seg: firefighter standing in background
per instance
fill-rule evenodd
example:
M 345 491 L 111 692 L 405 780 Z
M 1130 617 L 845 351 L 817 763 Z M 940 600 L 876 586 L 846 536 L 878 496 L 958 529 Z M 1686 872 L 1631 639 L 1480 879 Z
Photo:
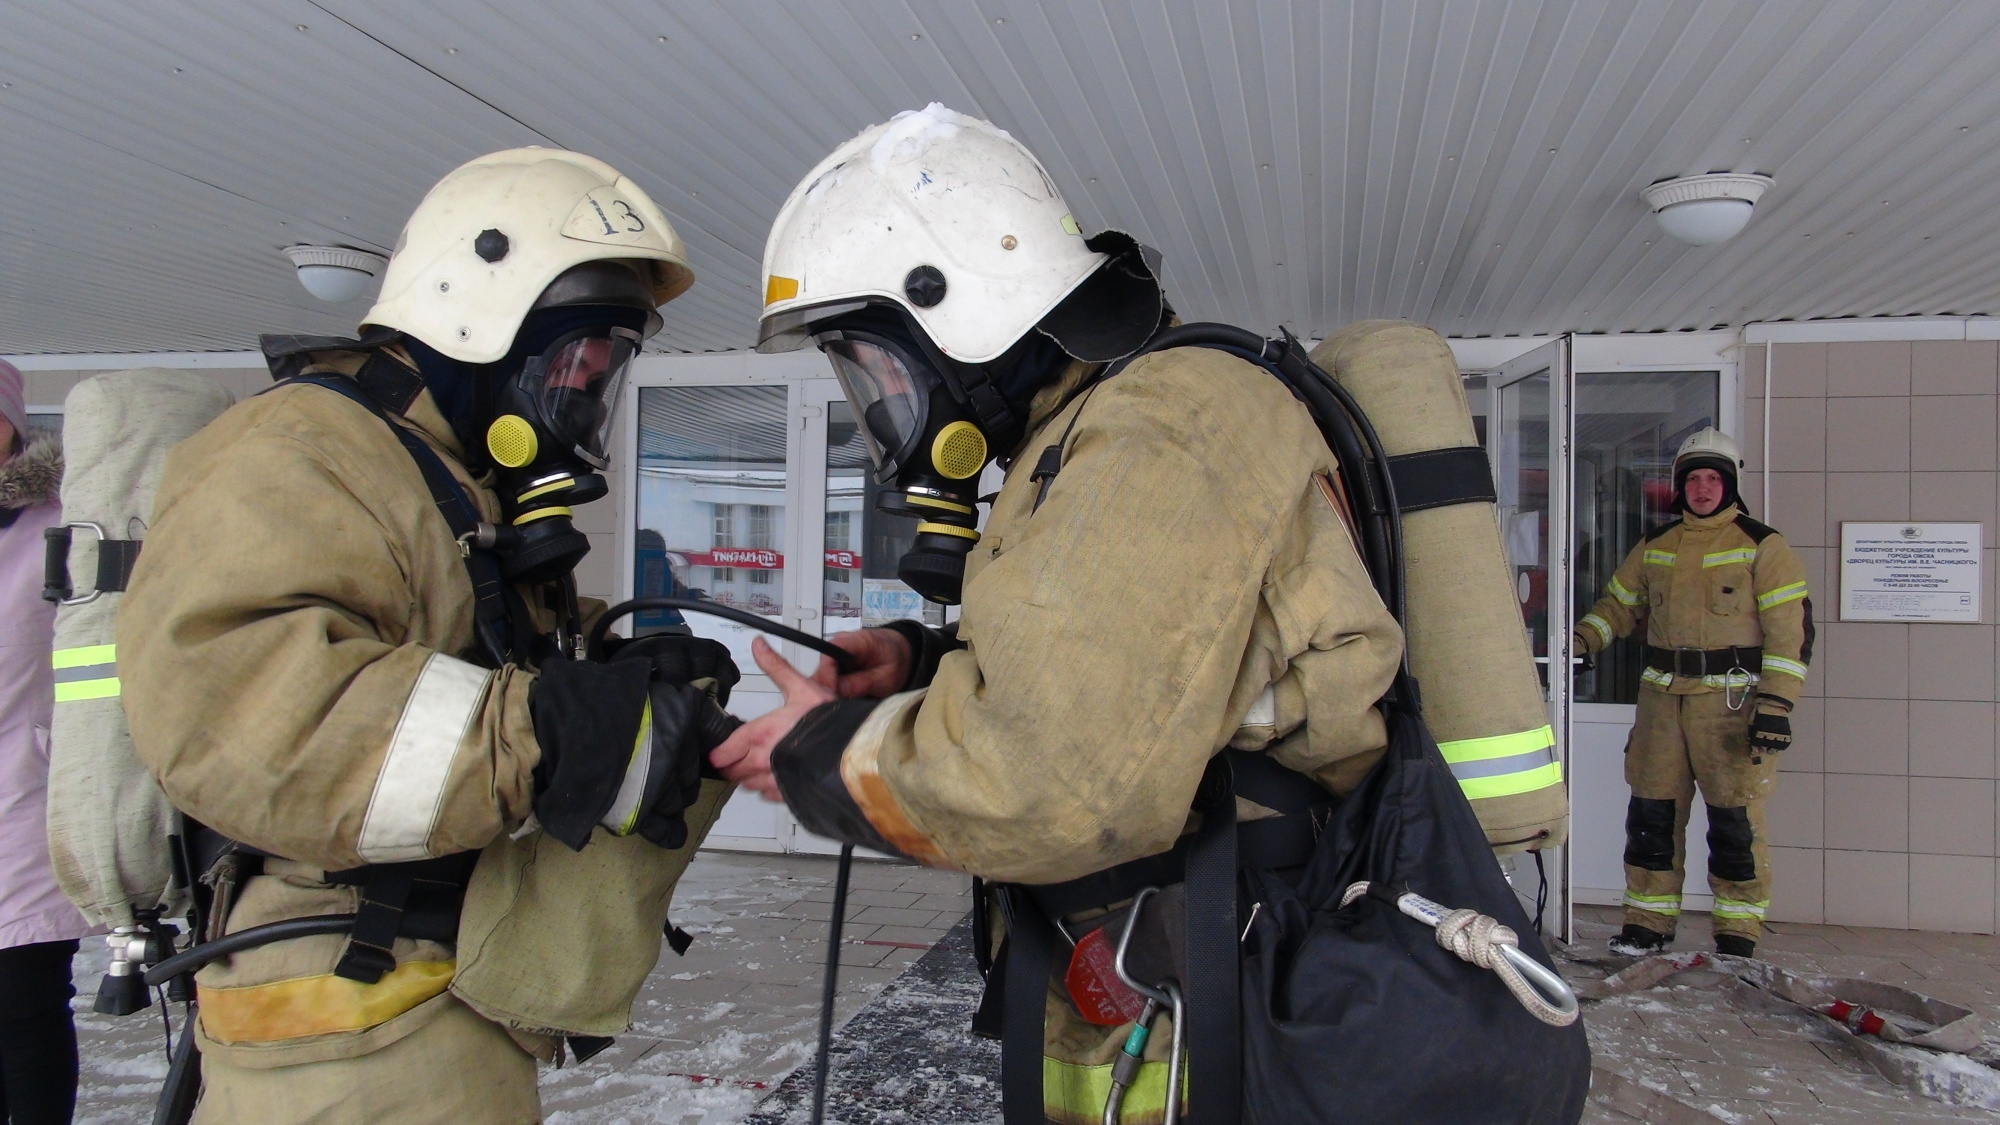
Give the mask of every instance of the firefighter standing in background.
M 1685 440 L 1674 461 L 1676 520 L 1647 534 L 1612 577 L 1603 596 L 1574 629 L 1578 649 L 1593 653 L 1644 625 L 1647 637 L 1636 721 L 1626 748 L 1626 777 L 1632 793 L 1627 813 L 1625 923 L 1610 949 L 1634 957 L 1666 949 L 1673 939 L 1682 896 L 1685 831 L 1697 786 L 1708 805 L 1708 844 L 1716 949 L 1722 954 L 1753 956 L 1771 893 L 1764 810 L 1775 783 L 1780 752 L 1791 744 L 1790 713 L 1804 688 L 1813 631 L 1803 565 L 1780 534 L 1747 516 L 1738 489 L 1740 451 L 1733 439 L 1710 427 Z

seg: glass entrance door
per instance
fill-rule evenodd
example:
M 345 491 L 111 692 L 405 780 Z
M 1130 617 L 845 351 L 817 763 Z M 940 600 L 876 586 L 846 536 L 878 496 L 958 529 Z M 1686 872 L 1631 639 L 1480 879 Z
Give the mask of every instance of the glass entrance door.
M 1485 376 L 1483 397 L 1470 388 L 1485 407 L 1484 437 L 1495 474 L 1499 525 L 1533 656 L 1541 670 L 1557 752 L 1566 778 L 1570 775 L 1571 645 L 1570 641 L 1572 548 L 1570 509 L 1572 402 L 1571 340 L 1567 335 L 1514 360 Z M 1568 942 L 1572 927 L 1569 846 L 1539 856 L 1512 856 L 1509 876 L 1532 916 L 1538 911 L 1543 932 Z

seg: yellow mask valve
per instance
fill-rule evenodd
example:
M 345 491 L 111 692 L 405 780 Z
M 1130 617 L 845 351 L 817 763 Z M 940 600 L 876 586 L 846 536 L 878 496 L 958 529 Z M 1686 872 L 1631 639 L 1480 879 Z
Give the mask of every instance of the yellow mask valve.
M 916 530 L 920 533 L 927 533 L 947 535 L 977 541 L 980 537 L 980 533 L 974 529 L 959 527 L 954 525 L 925 521 L 918 524 Z
M 931 451 L 932 464 L 942 476 L 954 480 L 970 478 L 982 470 L 987 459 L 987 442 L 980 430 L 972 424 L 963 420 L 950 423 L 941 429 L 934 439 Z
M 489 451 L 497 464 L 510 469 L 523 467 L 534 460 L 538 452 L 538 439 L 532 425 L 523 417 L 509 414 L 496 419 L 489 427 L 486 438 Z

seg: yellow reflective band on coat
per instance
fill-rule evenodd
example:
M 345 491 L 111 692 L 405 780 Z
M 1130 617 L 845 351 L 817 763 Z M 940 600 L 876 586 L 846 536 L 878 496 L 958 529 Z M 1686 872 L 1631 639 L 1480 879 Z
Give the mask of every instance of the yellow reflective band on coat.
M 1587 626 L 1597 633 L 1600 638 L 1600 646 L 1609 645 L 1614 639 L 1612 627 L 1602 617 L 1594 613 L 1587 613 L 1579 622 L 1579 626 Z
M 1516 795 L 1559 784 L 1562 780 L 1561 766 L 1555 751 L 1552 727 L 1545 726 L 1531 731 L 1439 743 L 1440 752 L 1469 800 Z
M 256 985 L 215 988 L 198 985 L 199 1016 L 205 1034 L 219 1043 L 264 1043 L 361 1030 L 379 1025 L 446 991 L 455 973 L 454 961 L 401 963 L 373 984 L 365 984 L 329 973 Z
M 1805 598 L 1808 593 L 1806 583 L 1802 581 L 1776 588 L 1757 597 L 1757 605 L 1760 612 L 1768 610 L 1789 602 Z
M 1607 590 L 1617 601 L 1627 606 L 1637 606 L 1642 604 L 1643 598 L 1638 594 L 1629 589 L 1614 575 L 1607 584 Z
M 1674 552 L 1656 549 L 1647 549 L 1643 556 L 1643 563 L 1649 565 L 1660 565 L 1672 567 L 1676 564 L 1677 557 Z
M 1668 916 L 1677 916 L 1681 911 L 1681 900 L 1678 895 L 1664 896 L 1649 896 L 1627 891 L 1624 897 L 1624 905 L 1641 910 Z
M 1807 666 L 1801 662 L 1767 654 L 1762 657 L 1761 669 L 1764 675 L 1779 674 L 1791 675 L 1803 681 L 1807 675 Z
M 51 661 L 55 679 L 54 701 L 58 703 L 120 697 L 121 689 L 116 666 L 116 647 L 112 643 L 53 650 Z
M 1738 564 L 1747 565 L 1754 562 L 1757 554 L 1757 549 L 1752 547 L 1704 554 L 1702 564 L 1704 569 Z
M 1100 1125 L 1110 1090 L 1112 1064 L 1089 1066 L 1043 1057 L 1045 1115 L 1059 1125 Z M 1124 1125 L 1151 1125 L 1164 1120 L 1168 1065 L 1166 1060 L 1143 1062 L 1133 1085 L 1126 1091 L 1118 1120 Z M 1183 1067 L 1182 1104 L 1187 1105 L 1187 1077 Z M 1156 1025 L 1155 1037 L 1169 1034 L 1163 1025 Z
M 1671 673 L 1647 666 L 1641 673 L 1642 682 L 1650 683 L 1663 688 L 1671 686 L 1674 677 Z
M 1713 905 L 1712 916 L 1720 918 L 1747 919 L 1763 920 L 1769 900 L 1753 902 L 1716 898 Z

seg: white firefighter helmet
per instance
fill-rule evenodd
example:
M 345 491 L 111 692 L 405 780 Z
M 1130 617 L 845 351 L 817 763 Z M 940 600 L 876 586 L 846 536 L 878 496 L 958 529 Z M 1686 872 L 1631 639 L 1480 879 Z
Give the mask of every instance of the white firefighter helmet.
M 1719 469 L 1733 481 L 1743 466 L 1743 460 L 1739 444 L 1728 435 L 1713 427 L 1707 427 L 1685 439 L 1677 451 L 1674 463 L 1674 473 L 1677 480 L 1684 469 L 1707 467 Z
M 627 260 L 650 277 L 655 307 L 683 293 L 693 282 L 683 243 L 659 208 L 642 189 L 607 164 L 577 152 L 531 147 L 496 152 L 466 163 L 445 176 L 428 193 L 406 223 L 387 267 L 379 298 L 361 323 L 404 331 L 447 357 L 469 363 L 489 363 L 505 357 L 525 316 L 551 282 L 573 267 L 596 261 Z M 659 327 L 657 315 L 648 324 L 647 335 Z
M 901 305 L 945 356 L 968 365 L 992 361 L 1024 336 L 1113 257 L 1091 248 L 1039 160 L 1008 133 L 992 124 L 933 103 L 921 111 L 906 111 L 839 146 L 796 186 L 774 222 L 761 262 L 764 299 L 759 351 L 790 351 L 807 345 L 806 324 L 874 302 Z M 1073 355 L 1088 359 L 1059 332 L 1051 332 Z

